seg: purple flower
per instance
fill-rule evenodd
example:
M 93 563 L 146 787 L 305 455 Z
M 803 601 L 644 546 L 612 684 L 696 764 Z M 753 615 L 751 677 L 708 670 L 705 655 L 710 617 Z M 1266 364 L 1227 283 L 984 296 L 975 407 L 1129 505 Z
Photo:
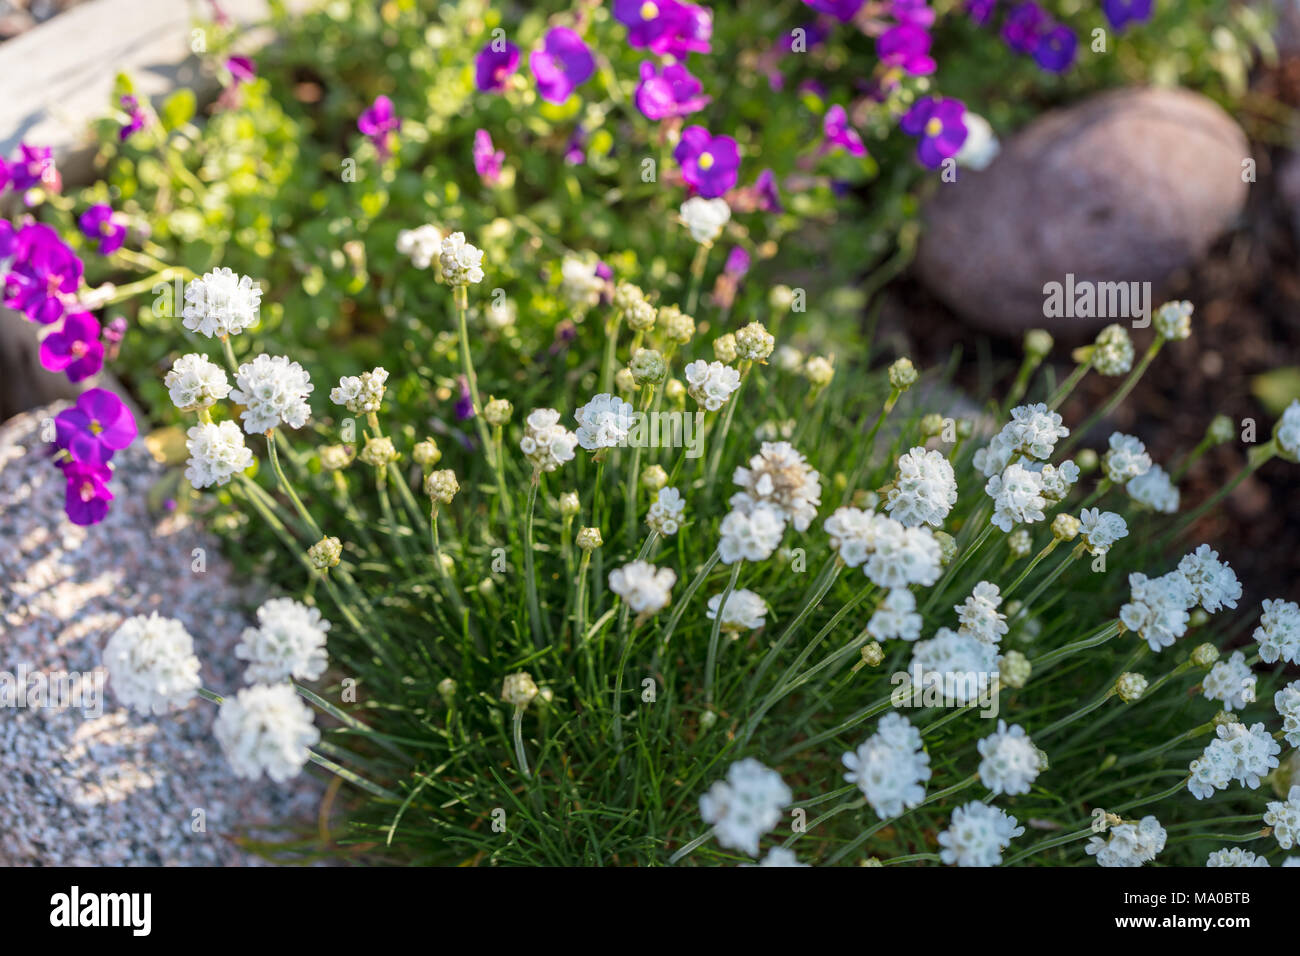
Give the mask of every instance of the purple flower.
M 17 192 L 23 192 L 43 182 L 52 182 L 54 177 L 54 167 L 51 147 L 32 147 L 25 143 L 19 143 L 19 157 L 11 161 L 7 168 L 12 188 Z
M 1 156 L 0 159 L 0 193 L 4 192 L 9 184 L 10 174 L 8 165 Z
M 465 421 L 474 417 L 474 409 L 471 391 L 466 376 L 458 376 L 458 397 L 454 407 L 456 416 L 459 421 Z
M 973 22 L 981 27 L 989 22 L 996 7 L 998 0 L 967 0 L 967 12 Z
M 731 248 L 724 265 L 724 273 L 737 280 L 746 275 L 750 268 L 751 258 L 743 247 L 738 246 Z
M 919 161 L 928 168 L 937 168 L 946 159 L 955 155 L 959 151 L 967 136 L 967 129 L 963 118 L 965 105 L 957 99 L 943 99 L 927 96 L 919 100 L 900 121 L 900 126 L 906 134 L 920 137 L 917 153 Z
M 726 136 L 713 137 L 703 126 L 693 125 L 683 130 L 679 144 L 674 151 L 674 157 L 682 168 L 683 179 L 704 198 L 717 198 L 736 185 L 740 161 L 738 146 L 735 140 Z
M 1043 36 L 1049 28 L 1050 21 L 1041 7 L 1032 0 L 1028 0 L 1014 7 L 1003 26 L 1002 36 L 1005 41 L 1014 51 L 1024 54 L 1033 54 Z
M 587 45 L 575 31 L 564 27 L 551 28 L 544 37 L 542 49 L 530 53 L 529 63 L 536 79 L 540 96 L 546 101 L 557 104 L 565 102 L 576 87 L 586 82 L 594 73 L 595 61 Z
M 613 11 L 616 19 L 628 27 L 628 43 L 635 48 L 647 48 L 673 26 L 671 18 L 679 4 L 674 0 L 614 0 Z
M 127 94 L 120 98 L 121 107 L 127 114 L 127 121 L 119 131 L 119 141 L 123 142 L 146 125 L 148 118 L 146 113 L 140 105 L 139 100 L 133 95 Z
M 826 141 L 823 146 L 823 151 L 829 151 L 834 147 L 844 148 L 852 155 L 861 157 L 867 155 L 867 150 L 859 134 L 849 125 L 846 111 L 842 106 L 834 105 L 826 113 L 823 124 L 823 130 Z
M 106 516 L 110 502 L 114 497 L 106 484 L 113 473 L 107 464 L 90 462 L 68 461 L 58 463 L 66 478 L 65 511 L 70 521 L 76 525 L 85 526 L 96 524 Z
M 703 108 L 711 98 L 702 94 L 702 84 L 682 64 L 674 63 L 664 67 L 661 72 L 654 63 L 647 61 L 640 65 L 640 81 L 635 94 L 636 104 L 643 114 L 652 120 L 686 116 Z
M 475 80 L 477 88 L 482 92 L 500 93 L 505 90 L 509 77 L 517 70 L 520 59 L 520 49 L 508 41 L 493 40 L 480 51 L 475 62 Z
M 804 2 L 818 12 L 830 15 L 843 22 L 847 22 L 853 19 L 863 5 L 866 0 L 804 0 Z
M 60 329 L 46 336 L 40 343 L 39 356 L 43 367 L 51 371 L 64 371 L 70 382 L 79 382 L 97 373 L 103 366 L 105 349 L 100 340 L 101 325 L 89 312 L 68 313 Z
M 55 418 L 56 442 L 60 448 L 67 450 L 75 462 L 102 464 L 110 460 L 115 451 L 127 447 L 137 436 L 137 427 L 131 412 L 117 395 L 104 389 L 92 388 L 81 394 L 74 407 L 60 412 Z
M 22 312 L 30 319 L 43 324 L 50 324 L 58 320 L 65 312 L 63 296 L 75 293 L 79 287 L 83 271 L 83 263 L 47 224 L 29 223 L 21 228 L 15 237 L 14 262 L 4 282 L 4 305 Z
M 929 55 L 932 39 L 925 29 L 910 23 L 902 23 L 889 29 L 877 39 L 877 54 L 887 65 L 901 68 L 910 75 L 923 76 L 933 73 L 936 68 L 935 61 Z
M 401 129 L 402 120 L 396 116 L 392 102 L 388 96 L 380 94 L 372 105 L 362 113 L 358 119 L 358 129 L 371 140 L 381 159 L 387 159 L 391 154 L 393 137 Z
M 79 217 L 79 225 L 83 234 L 93 242 L 97 242 L 99 255 L 106 256 L 113 254 L 124 244 L 127 233 L 127 227 L 114 213 L 110 205 L 104 204 L 97 204 L 92 206 Z
M 0 218 L 0 260 L 4 260 L 13 256 L 18 246 L 18 232 L 7 219 Z
M 1130 23 L 1143 22 L 1151 16 L 1153 5 L 1153 0 L 1103 0 L 1102 5 L 1104 13 L 1114 29 L 1118 31 L 1123 29 Z
M 929 28 L 934 22 L 936 13 L 927 6 L 927 0 L 892 0 L 890 7 L 890 12 L 895 19 L 901 23 L 912 24 L 924 28 Z
M 764 169 L 758 177 L 753 187 L 758 199 L 758 208 L 763 211 L 779 213 L 783 211 L 774 174 L 771 169 Z
M 578 125 L 573 130 L 566 144 L 564 158 L 567 165 L 582 165 L 585 161 L 586 133 L 582 126 Z
M 658 56 L 672 56 L 680 60 L 692 52 L 708 53 L 711 48 L 712 20 L 710 12 L 705 8 L 672 0 L 614 0 L 614 17 L 628 27 L 628 43 L 635 48 L 648 48 Z
M 226 60 L 225 67 L 237 85 L 252 82 L 256 77 L 256 66 L 251 59 L 241 56 L 231 56 Z
M 505 155 L 503 151 L 495 149 L 489 133 L 481 128 L 476 131 L 473 149 L 473 159 L 476 170 L 480 177 L 486 184 L 494 186 L 499 182 Z
M 1064 72 L 1073 64 L 1077 50 L 1077 38 L 1071 29 L 1064 25 L 1057 25 L 1043 35 L 1040 39 L 1034 51 L 1034 59 L 1042 69 L 1057 73 Z

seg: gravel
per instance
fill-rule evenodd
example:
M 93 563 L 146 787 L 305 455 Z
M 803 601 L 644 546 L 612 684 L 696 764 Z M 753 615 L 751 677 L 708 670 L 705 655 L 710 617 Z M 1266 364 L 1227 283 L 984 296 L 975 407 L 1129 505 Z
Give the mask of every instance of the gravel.
M 234 780 L 210 730 L 217 708 L 198 698 L 182 711 L 152 719 L 121 709 L 105 680 L 98 713 L 82 706 L 0 707 L 0 745 L 6 772 L 0 775 L 0 865 L 256 865 L 265 861 L 238 845 L 238 839 L 287 839 L 289 831 L 313 833 L 322 791 L 320 781 L 307 772 L 287 785 Z M 232 650 L 258 596 L 234 580 L 215 540 L 179 513 L 151 514 L 148 492 L 162 471 L 139 441 L 115 455 L 114 501 L 107 520 L 90 528 L 76 528 L 62 515 L 64 483 L 41 438 L 41 426 L 59 410 L 57 405 L 19 415 L 0 425 L 0 679 L 26 671 L 82 673 L 104 682 L 101 647 L 124 618 L 153 611 L 181 620 L 194 637 L 205 686 L 222 693 L 242 686 L 242 669 Z M 204 550 L 205 571 L 192 571 L 196 547 Z

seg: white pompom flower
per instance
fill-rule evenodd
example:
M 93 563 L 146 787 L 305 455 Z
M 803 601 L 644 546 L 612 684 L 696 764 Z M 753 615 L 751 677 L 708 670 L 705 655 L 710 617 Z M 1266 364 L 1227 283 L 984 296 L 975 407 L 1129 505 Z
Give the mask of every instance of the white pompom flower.
M 182 313 L 182 323 L 186 329 L 210 337 L 223 337 L 240 333 L 256 325 L 259 320 L 262 291 L 250 277 L 238 275 L 228 268 L 217 269 L 189 282 L 184 291 L 185 302 Z
M 1101 512 L 1098 508 L 1082 509 L 1079 516 L 1079 531 L 1091 555 L 1101 555 L 1107 553 L 1116 542 L 1128 535 L 1128 526 L 1121 515 L 1111 512 Z
M 958 497 L 955 475 L 950 462 L 941 452 L 917 446 L 911 449 L 897 460 L 898 473 L 885 501 L 885 508 L 893 518 L 909 528 L 925 524 L 936 528 L 941 526 Z
M 194 653 L 192 638 L 180 621 L 163 617 L 154 612 L 147 616 L 135 616 L 123 621 L 104 647 L 103 660 L 116 695 L 123 704 L 139 713 L 159 715 L 186 705 L 200 689 L 200 663 Z
M 720 626 L 723 631 L 734 632 L 758 629 L 764 625 L 767 608 L 766 602 L 753 591 L 741 588 L 733 590 L 727 597 L 726 602 L 722 609 Z M 709 598 L 706 615 L 709 620 L 715 620 L 718 616 L 718 609 L 723 597 L 721 593 Z
M 1001 863 L 1002 853 L 1014 839 L 1024 834 L 1024 828 L 1017 825 L 1017 819 L 1000 808 L 975 800 L 955 809 L 948 828 L 939 834 L 938 841 L 941 847 L 940 858 L 944 863 L 967 867 L 991 867 Z
M 1112 483 L 1122 485 L 1133 479 L 1145 474 L 1152 466 L 1152 461 L 1143 444 L 1137 437 L 1116 432 L 1108 438 L 1109 449 L 1101 461 L 1106 476 Z
M 201 489 L 214 485 L 225 485 L 236 475 L 251 467 L 254 461 L 252 453 L 246 446 L 243 433 L 235 422 L 225 421 L 218 423 L 201 423 L 190 428 L 187 432 L 187 447 L 189 457 L 184 474 L 194 488 Z
M 244 674 L 246 683 L 253 684 L 273 683 L 286 680 L 314 681 L 320 677 L 328 664 L 325 646 L 330 623 L 322 618 L 319 610 L 287 598 L 276 598 L 266 602 L 257 610 L 258 626 L 245 628 L 235 652 L 236 658 L 250 662 Z
M 999 588 L 991 582 L 981 581 L 975 585 L 970 596 L 960 605 L 954 606 L 959 622 L 958 634 L 973 637 L 985 644 L 998 645 L 1008 629 L 1005 616 L 998 610 L 1002 601 Z
M 733 495 L 730 502 L 733 509 L 748 512 L 760 505 L 766 505 L 778 510 L 797 531 L 806 531 L 820 504 L 821 487 L 819 474 L 789 442 L 762 442 L 760 453 L 750 458 L 747 467 L 737 467 L 732 479 L 742 490 Z
M 718 361 L 710 362 L 695 360 L 684 367 L 688 394 L 701 406 L 709 411 L 718 411 L 741 385 L 739 371 Z
M 1300 399 L 1295 399 L 1284 411 L 1275 428 L 1275 439 L 1278 447 L 1285 457 L 1293 461 L 1300 460 Z
M 842 755 L 842 762 L 848 771 L 843 777 L 846 781 L 857 785 L 873 810 L 882 819 L 891 818 L 919 805 L 925 798 L 924 783 L 930 779 L 929 755 L 923 749 L 920 732 L 901 714 L 890 712 L 880 718 L 876 732 L 855 750 Z
M 1300 785 L 1291 786 L 1285 801 L 1271 801 L 1267 803 L 1267 810 L 1263 818 L 1266 825 L 1273 827 L 1273 834 L 1282 849 L 1289 849 L 1300 842 Z
M 779 545 L 785 529 L 784 515 L 770 505 L 761 504 L 746 512 L 734 509 L 726 515 L 720 524 L 718 549 L 722 563 L 730 565 L 740 560 L 755 562 L 767 559 Z
M 358 376 L 341 376 L 338 386 L 331 390 L 330 397 L 332 402 L 343 407 L 355 414 L 364 415 L 379 412 L 383 400 L 389 373 L 383 367 L 377 367 Z
M 1255 629 L 1253 637 L 1258 644 L 1260 657 L 1265 663 L 1274 663 L 1281 660 L 1291 663 L 1300 663 L 1300 606 L 1293 602 L 1277 599 L 1265 599 L 1262 603 L 1263 612 L 1260 619 L 1260 626 Z
M 1209 853 L 1206 864 L 1207 867 L 1227 867 L 1244 868 L 1269 867 L 1270 865 L 1265 857 L 1239 847 L 1225 848 Z
M 1085 849 L 1088 854 L 1096 857 L 1098 864 L 1103 867 L 1120 867 L 1127 868 L 1138 867 L 1153 860 L 1165 848 L 1167 833 L 1154 816 L 1147 815 L 1138 824 L 1122 823 L 1110 827 L 1108 838 L 1092 837 Z
M 532 411 L 525 421 L 525 432 L 520 441 L 520 448 L 537 472 L 554 472 L 564 463 L 573 460 L 578 440 L 576 435 L 559 424 L 560 416 L 555 409 L 543 408 Z
M 608 393 L 596 394 L 587 404 L 578 408 L 574 414 L 577 425 L 576 433 L 579 444 L 585 449 L 592 451 L 625 445 L 634 423 L 634 407 L 629 403 Z
M 994 733 L 978 742 L 977 747 L 982 758 L 978 771 L 981 782 L 995 794 L 1015 795 L 1029 793 L 1032 784 L 1042 769 L 1040 752 L 1021 725 L 1012 725 L 1009 729 L 1004 720 L 999 720 L 997 729 Z
M 671 536 L 679 530 L 684 516 L 685 502 L 680 492 L 674 487 L 665 487 L 658 491 L 654 501 L 648 509 L 646 519 L 647 525 L 661 536 Z
M 1152 651 L 1158 652 L 1185 634 L 1189 621 L 1189 609 L 1195 605 L 1196 599 L 1190 584 L 1181 572 L 1174 571 L 1160 577 L 1152 579 L 1141 573 L 1129 574 L 1130 601 L 1121 607 L 1119 618 L 1124 626 L 1146 640 Z
M 703 820 L 712 826 L 715 837 L 722 846 L 742 851 L 755 858 L 759 853 L 759 840 L 780 822 L 784 808 L 791 802 L 793 795 L 778 773 L 752 757 L 730 764 L 725 781 L 716 781 L 700 799 L 700 813 Z
M 1227 711 L 1241 710 L 1256 699 L 1257 679 L 1246 663 L 1244 653 L 1239 650 L 1233 653 L 1230 658 L 1216 662 L 1202 682 L 1203 693 L 1206 699 L 1221 701 Z
M 723 229 L 731 218 L 731 210 L 725 200 L 720 198 L 707 199 L 697 196 L 686 200 L 680 207 L 680 219 L 687 228 L 696 242 L 702 244 L 711 244 L 721 236 Z
M 868 622 L 867 630 L 870 635 L 878 640 L 885 640 L 894 638 L 912 642 L 919 638 L 923 621 L 921 615 L 916 612 L 915 596 L 907 588 L 896 588 L 889 591 L 877 607 Z
M 658 568 L 644 560 L 636 560 L 609 573 L 609 588 L 617 595 L 637 614 L 654 614 L 666 607 L 671 601 L 671 590 L 676 582 L 676 573 L 670 568 Z
M 420 269 L 427 269 L 440 254 L 443 238 L 442 231 L 432 224 L 425 224 L 415 229 L 400 231 L 395 245 L 398 252 L 410 258 L 413 264 Z
M 231 388 L 225 371 L 201 354 L 191 353 L 178 358 L 164 378 L 164 384 L 168 388 L 171 401 L 180 411 L 192 411 L 208 408 L 229 395 Z
M 1147 472 L 1129 480 L 1125 487 L 1128 494 L 1138 503 L 1158 513 L 1173 514 L 1178 511 L 1180 503 L 1180 493 L 1170 476 L 1161 466 L 1153 464 Z
M 1233 609 L 1237 608 L 1237 601 L 1242 595 L 1242 587 L 1230 566 L 1218 559 L 1218 553 L 1210 548 L 1208 544 L 1202 544 L 1193 552 L 1188 554 L 1179 562 L 1178 569 L 1187 579 L 1198 602 L 1205 611 L 1214 613 L 1225 607 Z
M 1044 509 L 1048 503 L 1043 494 L 1042 475 L 1016 462 L 1008 465 L 1002 473 L 993 475 L 986 484 L 985 491 L 994 501 L 994 512 L 990 521 L 1004 532 L 1011 532 L 1016 525 L 1033 523 L 1045 519 Z
M 301 428 L 309 419 L 311 412 L 306 396 L 314 390 L 307 372 L 300 364 L 282 356 L 271 356 L 263 354 L 239 367 L 236 377 L 237 387 L 229 393 L 232 400 L 244 405 L 245 409 L 241 414 L 245 431 L 251 434 L 265 433 L 283 424 L 292 428 Z
M 309 758 L 309 749 L 319 741 L 320 735 L 312 720 L 312 712 L 288 683 L 260 685 L 240 690 L 236 696 L 224 698 L 212 731 L 237 777 L 254 780 L 264 773 L 273 781 L 282 783 L 298 775 Z
M 443 278 L 449 283 L 456 286 L 464 286 L 481 282 L 485 276 L 482 267 L 483 251 L 467 242 L 463 232 L 455 232 L 443 238 L 440 249 L 439 257 Z

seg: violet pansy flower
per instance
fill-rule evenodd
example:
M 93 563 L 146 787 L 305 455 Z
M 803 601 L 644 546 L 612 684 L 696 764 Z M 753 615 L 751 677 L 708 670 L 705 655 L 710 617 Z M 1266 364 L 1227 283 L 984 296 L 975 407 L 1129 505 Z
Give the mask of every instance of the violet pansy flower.
M 1043 9 L 1032 0 L 1027 0 L 1014 8 L 1003 25 L 1002 36 L 1005 42 L 1016 52 L 1029 55 L 1033 54 L 1043 36 L 1050 27 L 1050 21 Z
M 543 40 L 542 49 L 530 53 L 529 63 L 537 82 L 539 95 L 548 102 L 559 104 L 567 100 L 575 88 L 586 82 L 594 74 L 595 62 L 590 50 L 580 36 L 573 30 L 563 27 L 556 27 L 547 32 Z
M 686 116 L 701 109 L 710 102 L 710 97 L 702 94 L 702 84 L 682 64 L 674 63 L 660 69 L 654 63 L 646 61 L 640 65 L 640 81 L 635 94 L 636 104 L 643 114 L 652 120 Z
M 508 41 L 493 40 L 480 51 L 475 60 L 475 81 L 477 89 L 482 92 L 500 93 L 505 90 L 510 76 L 517 70 L 521 55 L 518 47 Z
M 932 74 L 936 68 L 936 63 L 929 55 L 932 39 L 925 29 L 910 23 L 900 23 L 886 31 L 877 39 L 877 54 L 883 62 L 890 66 L 901 68 L 910 75 L 923 76 Z
M 834 147 L 839 147 L 858 157 L 867 155 L 867 150 L 860 136 L 849 124 L 846 111 L 842 106 L 834 105 L 829 108 L 823 120 L 823 131 L 825 138 L 822 151 L 829 151 Z
M 386 159 L 391 155 L 393 139 L 401 127 L 402 120 L 396 116 L 393 104 L 389 97 L 381 94 L 375 100 L 373 104 L 362 113 L 358 119 L 358 129 L 371 140 L 381 159 Z
M 30 146 L 25 143 L 20 143 L 18 156 L 8 164 L 7 169 L 12 188 L 17 192 L 23 192 L 53 178 L 53 167 L 52 148 Z
M 767 212 L 784 212 L 781 204 L 777 185 L 773 171 L 769 168 L 762 171 L 755 182 L 753 188 L 758 200 L 758 209 Z
M 1115 30 L 1119 31 L 1124 29 L 1128 24 L 1146 21 L 1151 16 L 1153 5 L 1153 0 L 1103 0 L 1102 5 L 1103 11 L 1107 19 Z
M 128 446 L 137 436 L 137 428 L 133 415 L 122 400 L 112 392 L 101 388 L 93 388 L 79 395 L 75 406 L 61 412 L 55 417 L 56 441 L 59 447 L 68 451 L 75 462 L 105 464 L 116 451 Z
M 68 313 L 60 329 L 46 336 L 40 343 L 39 357 L 43 367 L 51 371 L 63 371 L 71 383 L 79 382 L 96 374 L 103 366 L 105 349 L 100 339 L 101 325 L 89 312 Z
M 58 463 L 66 478 L 65 511 L 71 523 L 81 526 L 93 525 L 103 520 L 107 513 L 110 501 L 114 498 L 107 484 L 113 472 L 107 464 L 90 462 L 68 461 Z
M 900 122 L 900 128 L 909 135 L 919 137 L 917 155 L 920 162 L 929 169 L 938 168 L 945 159 L 955 156 L 965 141 L 967 130 L 964 120 L 964 105 L 960 100 L 926 96 L 917 101 Z
M 79 218 L 78 222 L 81 232 L 91 241 L 97 243 L 97 249 L 100 255 L 107 256 L 112 254 L 122 247 L 127 235 L 127 227 L 108 204 L 96 204 L 87 209 Z
M 495 186 L 499 182 L 505 155 L 503 151 L 495 149 L 490 135 L 487 130 L 481 128 L 476 131 L 473 149 L 473 159 L 476 170 L 483 182 L 491 186 Z
M 1073 63 L 1077 50 L 1077 39 L 1073 31 L 1066 25 L 1057 25 L 1045 33 L 1040 39 L 1034 51 L 1034 59 L 1041 68 L 1056 73 L 1065 72 Z
M 702 126 L 695 125 L 685 128 L 673 155 L 681 167 L 684 180 L 703 198 L 715 198 L 721 196 L 737 183 L 740 158 L 738 146 L 735 140 L 726 136 L 713 136 Z
M 49 225 L 31 222 L 19 229 L 14 242 L 14 262 L 4 282 L 4 305 L 21 312 L 31 320 L 44 324 L 51 324 L 63 316 L 65 310 L 64 297 L 77 293 L 83 272 L 83 263 Z

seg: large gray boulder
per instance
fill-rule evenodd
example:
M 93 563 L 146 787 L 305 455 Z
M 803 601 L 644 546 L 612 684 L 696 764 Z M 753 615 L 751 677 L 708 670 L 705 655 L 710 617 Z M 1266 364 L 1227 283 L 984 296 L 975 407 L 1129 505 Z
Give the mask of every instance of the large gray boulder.
M 1010 139 L 992 164 L 983 171 L 961 170 L 956 181 L 943 183 L 928 203 L 916 267 L 923 282 L 950 307 L 982 329 L 1011 335 L 1039 325 L 1061 334 L 1088 334 L 1108 319 L 1051 318 L 1044 315 L 1045 284 L 1074 278 L 1076 282 L 1152 282 L 1155 294 L 1174 271 L 1194 263 L 1239 216 L 1248 192 L 1242 165 L 1250 156 L 1246 138 L 1236 123 L 1212 101 L 1185 90 L 1151 88 L 1114 91 L 1041 117 Z

